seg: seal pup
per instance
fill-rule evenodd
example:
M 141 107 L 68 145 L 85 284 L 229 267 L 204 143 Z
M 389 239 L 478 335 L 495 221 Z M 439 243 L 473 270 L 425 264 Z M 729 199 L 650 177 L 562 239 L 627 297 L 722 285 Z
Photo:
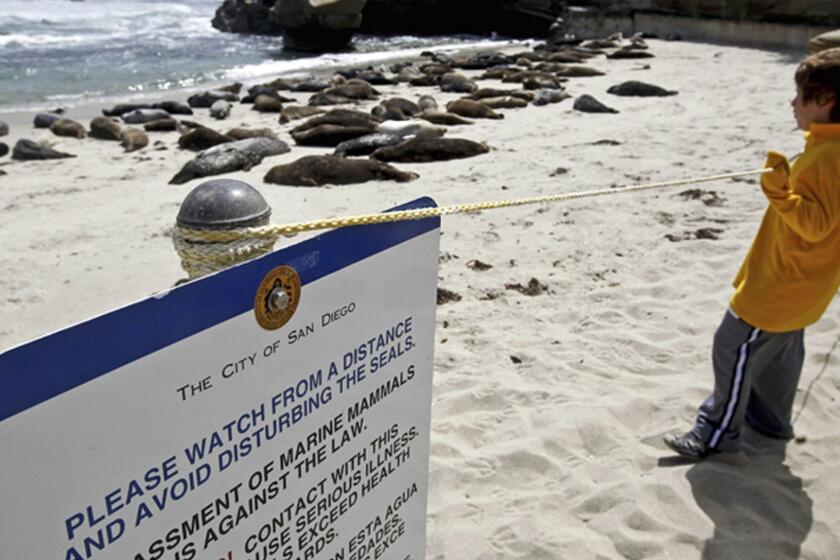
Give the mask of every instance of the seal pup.
M 340 185 L 362 183 L 373 180 L 405 182 L 412 181 L 418 177 L 417 173 L 405 172 L 379 161 L 366 159 L 348 159 L 333 155 L 324 156 L 306 156 L 288 164 L 273 167 L 264 177 L 265 183 L 295 186 L 319 186 L 327 184 Z
M 640 97 L 663 96 L 668 96 L 677 95 L 678 91 L 667 90 L 655 85 L 637 81 L 628 81 L 608 88 L 607 93 L 620 96 L 636 96 Z
M 605 105 L 590 95 L 584 94 L 574 100 L 573 109 L 583 112 L 592 113 L 619 113 L 619 111 Z
M 334 151 L 334 155 L 342 157 L 355 156 L 364 156 L 369 155 L 379 148 L 398 144 L 406 140 L 403 136 L 385 133 L 375 133 L 339 143 Z
M 54 122 L 50 126 L 50 131 L 58 136 L 69 137 L 74 137 L 80 139 L 86 138 L 86 131 L 83 125 L 70 119 L 66 119 L 62 118 Z
M 16 143 L 12 151 L 12 159 L 22 161 L 73 158 L 77 155 L 57 151 L 48 147 L 27 139 L 19 139 Z
M 136 151 L 145 147 L 149 144 L 149 139 L 147 134 L 141 129 L 130 127 L 123 129 L 121 136 L 121 143 L 125 149 L 125 152 L 131 152 Z
M 170 118 L 170 114 L 166 111 L 161 109 L 136 109 L 132 111 L 121 115 L 122 120 L 127 124 L 144 124 L 152 121 L 166 118 Z
M 120 141 L 121 139 L 122 126 L 113 118 L 105 117 L 104 116 L 94 118 L 90 124 L 90 136 L 97 139 L 115 141 Z
M 210 116 L 218 120 L 226 119 L 230 114 L 232 107 L 231 103 L 227 101 L 223 100 L 218 100 L 212 104 L 209 110 Z
M 473 100 L 465 99 L 459 99 L 450 102 L 446 106 L 447 111 L 464 117 L 475 118 L 503 119 L 504 115 L 497 113 L 485 105 Z
M 422 162 L 441 161 L 471 157 L 489 152 L 489 147 L 485 144 L 463 139 L 431 138 L 416 137 L 394 146 L 377 149 L 371 156 L 374 159 L 382 161 L 407 162 Z
M 170 180 L 169 184 L 182 184 L 192 179 L 222 174 L 242 170 L 247 171 L 261 162 L 264 158 L 289 152 L 290 148 L 286 143 L 280 140 L 261 137 L 254 137 L 219 145 L 200 152 L 194 159 L 190 161 Z

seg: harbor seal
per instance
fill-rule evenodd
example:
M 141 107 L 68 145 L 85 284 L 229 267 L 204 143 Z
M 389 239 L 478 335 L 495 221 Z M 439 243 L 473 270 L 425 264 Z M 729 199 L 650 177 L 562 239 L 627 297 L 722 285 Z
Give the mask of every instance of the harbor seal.
M 193 113 L 192 109 L 187 105 L 176 101 L 164 101 L 159 103 L 154 104 L 151 108 L 156 109 L 161 109 L 172 115 L 192 115 Z
M 355 78 L 367 82 L 372 85 L 395 85 L 396 80 L 386 77 L 382 72 L 370 69 L 366 69 L 358 73 Z
M 386 120 L 405 120 L 412 117 L 421 111 L 420 107 L 415 103 L 403 98 L 391 98 L 383 101 L 371 110 L 371 114 Z
M 217 88 L 218 91 L 228 92 L 237 95 L 239 94 L 243 86 L 243 84 L 239 82 L 235 82 L 232 84 L 230 84 Z
M 378 149 L 370 156 L 374 159 L 382 161 L 407 162 L 424 162 L 441 161 L 471 157 L 489 152 L 489 147 L 485 144 L 463 139 L 431 138 L 413 138 L 397 145 Z
M 549 89 L 562 89 L 562 87 L 559 79 L 553 76 L 532 76 L 524 79 L 522 83 L 524 88 L 528 90 Z
M 571 97 L 565 90 L 551 89 L 543 89 L 538 91 L 533 103 L 536 106 L 542 106 L 559 102 Z
M 264 113 L 280 113 L 283 109 L 283 104 L 278 98 L 263 94 L 256 95 L 252 109 Z
M 35 128 L 49 128 L 55 122 L 62 119 L 61 115 L 54 113 L 39 113 L 34 117 L 33 124 Z
M 230 130 L 225 133 L 226 136 L 235 140 L 241 140 L 251 138 L 256 138 L 260 137 L 277 140 L 276 134 L 269 128 L 251 129 L 238 127 Z
M 453 71 L 453 67 L 447 64 L 433 63 L 428 63 L 420 66 L 419 68 L 420 72 L 428 76 L 441 76 L 448 73 Z
M 232 107 L 231 103 L 227 101 L 223 100 L 216 100 L 210 108 L 209 112 L 210 116 L 218 120 L 222 120 L 228 117 L 230 114 Z
M 480 99 L 479 102 L 493 109 L 523 108 L 528 106 L 528 101 L 520 98 L 509 96 L 502 97 L 489 97 Z
M 114 118 L 104 117 L 95 117 L 90 124 L 90 136 L 97 139 L 115 141 L 120 141 L 121 139 L 122 126 Z
M 128 103 L 126 104 L 120 104 L 116 105 L 110 109 L 103 109 L 102 112 L 103 116 L 112 117 L 122 117 L 122 115 L 140 109 L 151 109 L 156 108 L 150 104 L 140 104 Z
M 125 152 L 134 152 L 147 146 L 149 142 L 149 139 L 146 133 L 141 129 L 130 127 L 123 129 L 121 136 L 121 143 L 125 149 Z
M 297 83 L 291 86 L 291 91 L 298 92 L 306 92 L 310 93 L 317 92 L 321 92 L 329 88 L 333 85 L 330 81 L 319 79 L 309 79 Z
M 312 116 L 325 113 L 325 110 L 319 107 L 305 106 L 286 106 L 282 111 L 279 120 L 279 124 L 285 124 L 297 119 L 308 118 Z
M 653 54 L 637 48 L 625 47 L 606 55 L 608 59 L 631 59 L 654 58 Z
M 200 126 L 190 130 L 181 135 L 178 143 L 180 148 L 195 151 L 202 151 L 214 146 L 232 141 L 232 139 L 210 128 Z
M 433 124 L 443 125 L 447 126 L 468 125 L 474 124 L 471 121 L 467 120 L 453 113 L 437 111 L 425 111 L 417 115 L 417 118 L 425 120 Z
M 402 136 L 393 134 L 381 133 L 375 133 L 339 143 L 334 152 L 334 155 L 342 157 L 355 156 L 364 156 L 369 155 L 379 148 L 399 144 L 406 139 Z
M 463 93 L 473 93 L 479 89 L 476 83 L 463 75 L 455 73 L 448 73 L 441 76 L 439 84 L 442 92 Z
M 348 159 L 333 155 L 325 156 L 306 156 L 288 164 L 273 167 L 264 177 L 265 183 L 295 186 L 319 186 L 327 184 L 341 185 L 362 183 L 373 180 L 407 182 L 416 179 L 419 175 L 409 172 L 405 172 L 379 161 L 366 159 Z
M 579 65 L 557 64 L 552 71 L 556 75 L 560 77 L 570 78 L 575 77 L 594 77 L 606 75 L 606 73 L 598 69 L 583 65 Z
M 343 84 L 335 86 L 325 90 L 323 94 L 348 98 L 354 100 L 371 100 L 376 99 L 381 95 L 379 91 L 372 87 L 369 83 L 362 80 L 352 79 Z
M 160 119 L 145 123 L 143 126 L 144 130 L 148 132 L 162 132 L 177 131 L 180 129 L 178 121 L 173 118 L 166 118 L 164 119 Z
M 438 137 L 442 136 L 446 133 L 446 129 L 442 127 L 436 126 L 424 120 L 410 120 L 408 121 L 387 121 L 382 123 L 376 128 L 376 132 L 380 133 L 397 135 L 403 137 L 411 136 L 422 137 Z
M 122 120 L 127 124 L 145 124 L 145 123 L 161 119 L 170 118 L 170 114 L 166 111 L 161 109 L 136 109 L 122 115 Z
M 62 118 L 54 122 L 50 126 L 50 131 L 54 133 L 55 135 L 65 137 L 72 137 L 82 139 L 86 137 L 86 131 L 83 125 L 70 119 L 66 119 Z
M 9 128 L 6 122 L 0 121 L 0 137 L 8 135 L 9 131 Z
M 349 104 L 354 103 L 354 100 L 349 98 L 332 94 L 316 93 L 309 98 L 308 103 L 311 106 L 323 106 Z
M 367 126 L 346 126 L 334 124 L 323 124 L 298 132 L 292 131 L 291 135 L 297 145 L 304 146 L 311 146 L 334 147 L 345 141 L 350 140 L 373 133 L 375 129 Z
M 363 112 L 347 109 L 334 109 L 327 112 L 313 117 L 291 130 L 292 133 L 298 133 L 323 124 L 330 124 L 342 126 L 356 126 L 369 128 L 371 132 L 383 121 L 379 118 Z
M 482 88 L 466 97 L 478 101 L 485 98 L 508 97 L 515 97 L 529 102 L 533 100 L 535 96 L 534 92 L 519 90 L 514 90 L 490 88 Z
M 417 104 L 421 111 L 434 111 L 438 110 L 438 104 L 434 97 L 427 95 L 423 95 L 419 97 Z
M 416 87 L 433 87 L 438 85 L 440 78 L 438 75 L 429 74 L 412 78 L 409 81 L 409 85 Z
M 210 90 L 189 97 L 187 101 L 189 106 L 192 108 L 210 108 L 212 104 L 221 99 L 230 102 L 235 102 L 239 100 L 238 96 L 230 92 L 226 92 L 215 90 Z
M 454 114 L 470 118 L 504 119 L 504 115 L 497 113 L 485 105 L 473 100 L 465 99 L 459 99 L 446 104 L 447 111 Z
M 16 143 L 12 151 L 12 159 L 22 161 L 73 158 L 77 155 L 61 152 L 27 139 L 19 139 Z
M 289 152 L 290 148 L 286 143 L 280 140 L 261 137 L 254 137 L 219 145 L 200 152 L 194 159 L 190 161 L 170 180 L 169 184 L 182 184 L 193 179 L 222 174 L 242 170 L 247 171 L 262 162 L 263 158 Z
M 284 103 L 289 102 L 296 102 L 295 99 L 287 97 L 281 95 L 278 90 L 262 85 L 252 86 L 248 91 L 248 95 L 241 99 L 241 104 L 251 104 L 255 102 L 256 98 L 260 95 L 266 95 L 270 97 L 273 97 Z
M 2 157 L 8 154 L 10 150 L 9 149 L 8 145 L 4 143 L 0 143 L 0 157 Z
M 574 101 L 573 109 L 583 112 L 592 113 L 618 113 L 620 112 L 603 104 L 589 94 L 583 94 Z
M 459 68 L 474 70 L 485 69 L 498 66 L 508 65 L 514 62 L 513 58 L 499 52 L 483 52 L 472 55 L 464 61 L 458 64 Z
M 667 90 L 655 85 L 637 81 L 627 81 L 615 86 L 610 87 L 606 92 L 618 96 L 632 96 L 645 97 L 658 96 L 656 97 L 677 95 L 678 91 Z

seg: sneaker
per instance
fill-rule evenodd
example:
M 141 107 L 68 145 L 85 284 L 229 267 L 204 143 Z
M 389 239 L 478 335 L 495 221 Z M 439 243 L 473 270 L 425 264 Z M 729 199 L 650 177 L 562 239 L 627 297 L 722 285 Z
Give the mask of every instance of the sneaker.
M 674 434 L 663 437 L 664 443 L 672 450 L 681 456 L 697 460 L 704 459 L 717 451 L 708 448 L 706 444 L 692 432 L 687 432 L 683 434 Z

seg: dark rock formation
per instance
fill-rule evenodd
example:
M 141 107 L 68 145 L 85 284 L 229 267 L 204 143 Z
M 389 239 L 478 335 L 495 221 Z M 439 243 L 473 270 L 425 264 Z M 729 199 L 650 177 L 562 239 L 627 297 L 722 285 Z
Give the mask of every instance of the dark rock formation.
M 366 0 L 282 0 L 275 3 L 270 12 L 270 19 L 283 30 L 284 49 L 311 52 L 325 52 L 347 49 L 354 33 L 360 28 L 362 21 L 362 13 Z

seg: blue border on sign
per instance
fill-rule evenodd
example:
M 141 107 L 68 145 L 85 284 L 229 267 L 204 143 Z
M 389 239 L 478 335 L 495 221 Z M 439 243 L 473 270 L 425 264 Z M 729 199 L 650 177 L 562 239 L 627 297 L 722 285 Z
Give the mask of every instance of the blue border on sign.
M 440 217 L 420 220 L 344 228 L 335 230 L 173 289 L 163 295 L 157 295 L 0 353 L 0 422 L 138 359 L 252 309 L 254 294 L 262 278 L 275 267 L 288 264 L 297 269 L 303 286 L 364 259 L 439 227 Z M 389 210 L 394 211 L 437 206 L 433 199 L 424 197 Z

